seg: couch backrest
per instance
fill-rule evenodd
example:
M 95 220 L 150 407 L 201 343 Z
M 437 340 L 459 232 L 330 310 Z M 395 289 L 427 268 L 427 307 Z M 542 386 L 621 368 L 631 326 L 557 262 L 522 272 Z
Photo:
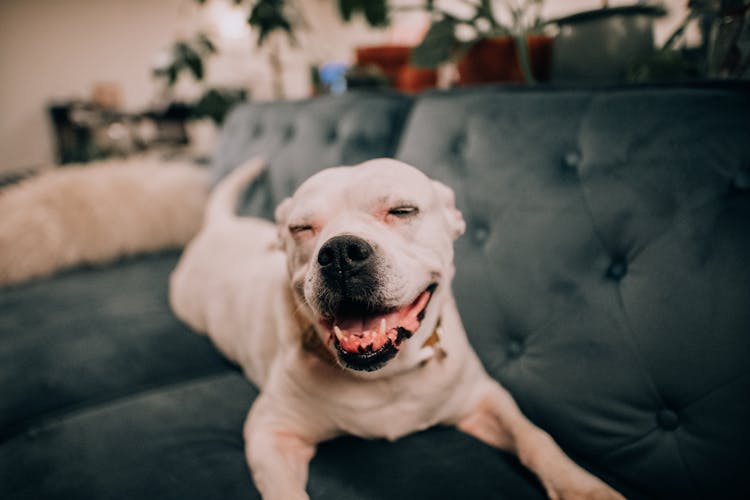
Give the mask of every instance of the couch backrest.
M 651 496 L 710 497 L 735 486 L 749 463 L 746 450 L 750 437 L 750 181 L 750 93 L 704 89 L 636 89 L 600 91 L 506 91 L 491 89 L 426 96 L 416 102 L 397 156 L 453 187 L 467 223 L 467 234 L 457 242 L 455 293 L 469 336 L 490 373 L 503 382 L 531 418 L 553 434 L 570 453 Z
M 246 212 L 269 217 L 275 204 L 313 172 L 335 164 L 352 164 L 371 157 L 394 155 L 453 187 L 467 223 L 467 234 L 457 241 L 455 293 L 469 336 L 489 372 L 509 388 L 526 415 L 551 433 L 572 456 L 637 494 L 691 498 L 715 495 L 733 488 L 750 463 L 750 279 L 750 93 L 742 89 L 692 88 L 643 88 L 599 90 L 519 90 L 486 88 L 424 95 L 416 100 L 400 133 L 411 102 L 403 97 L 364 94 L 294 103 L 250 104 L 234 113 L 227 124 L 215 164 L 219 176 L 253 155 L 263 153 L 272 161 L 268 178 L 250 193 Z
M 330 96 L 300 101 L 250 103 L 239 107 L 231 113 L 222 132 L 212 166 L 216 181 L 244 162 L 259 155 L 265 157 L 269 164 L 267 172 L 248 194 L 240 212 L 245 214 L 271 218 L 275 207 L 282 199 L 292 193 L 307 177 L 324 168 L 342 165 L 352 165 L 373 158 L 394 156 L 405 119 L 411 105 L 411 98 L 395 93 L 369 93 L 351 92 L 339 97 Z

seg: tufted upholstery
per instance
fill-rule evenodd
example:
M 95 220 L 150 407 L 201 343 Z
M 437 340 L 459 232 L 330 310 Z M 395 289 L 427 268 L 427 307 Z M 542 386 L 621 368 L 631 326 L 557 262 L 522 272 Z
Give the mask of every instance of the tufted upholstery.
M 731 488 L 749 462 L 739 444 L 750 445 L 750 433 L 736 434 L 738 422 L 750 420 L 750 234 L 742 228 L 750 218 L 750 200 L 746 195 L 750 176 L 749 95 L 710 89 L 522 92 L 487 89 L 426 96 L 416 102 L 396 156 L 455 188 L 458 205 L 467 220 L 467 235 L 457 243 L 457 277 L 454 288 L 470 336 L 489 371 L 513 392 L 526 414 L 553 434 L 569 452 L 651 494 L 691 497 Z M 316 169 L 287 164 L 275 168 L 288 180 L 285 190 L 273 192 L 276 204 Z
M 457 243 L 455 294 L 471 340 L 489 372 L 509 388 L 528 417 L 549 431 L 574 458 L 632 498 L 744 498 L 750 462 L 750 270 L 750 90 L 715 86 L 581 90 L 489 88 L 426 94 L 413 100 L 393 94 L 359 94 L 289 103 L 250 104 L 235 111 L 228 120 L 213 166 L 217 179 L 247 159 L 263 153 L 271 162 L 270 172 L 248 193 L 242 212 L 269 217 L 275 204 L 317 169 L 379 156 L 394 156 L 411 163 L 453 187 L 468 230 Z M 245 469 L 239 428 L 256 390 L 218 356 L 205 338 L 189 334 L 167 310 L 166 277 L 177 256 L 166 254 L 129 260 L 107 268 L 76 271 L 0 292 L 0 498 L 258 498 Z M 346 438 L 324 444 L 312 462 L 309 488 L 313 498 L 543 498 L 539 484 L 507 454 L 499 453 L 451 429 L 433 429 L 393 443 Z
M 411 101 L 400 94 L 352 92 L 340 97 L 328 97 L 296 102 L 275 102 L 245 105 L 233 111 L 228 118 L 213 163 L 214 174 L 217 180 L 244 161 L 261 155 L 269 162 L 270 168 L 261 180 L 257 182 L 240 212 L 270 218 L 278 201 L 292 191 L 299 182 L 322 168 L 357 163 L 375 157 L 393 156 Z
M 750 171 L 749 96 L 710 91 L 656 89 L 607 92 L 437 95 L 420 100 L 415 107 L 398 156 L 453 186 L 467 222 L 467 236 L 458 242 L 455 292 L 467 329 L 488 370 L 511 390 L 528 416 L 550 431 L 569 452 L 650 494 L 683 498 L 710 497 L 720 491 L 737 491 L 748 461 L 750 404 L 750 197 L 745 184 Z

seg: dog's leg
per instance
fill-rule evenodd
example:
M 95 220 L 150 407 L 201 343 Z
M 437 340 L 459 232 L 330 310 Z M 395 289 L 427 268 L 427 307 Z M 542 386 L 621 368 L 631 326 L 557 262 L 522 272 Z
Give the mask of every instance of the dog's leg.
M 622 496 L 597 478 L 576 464 L 560 449 L 551 436 L 532 423 L 523 415 L 510 394 L 498 384 L 493 382 L 488 393 L 476 408 L 457 422 L 457 428 L 494 447 L 516 453 L 520 461 L 538 476 L 550 498 L 554 500 L 583 499 L 624 500 Z
M 274 411 L 262 394 L 256 401 L 250 411 L 244 425 L 245 454 L 255 484 L 264 500 L 309 500 L 306 490 L 309 463 L 315 452 L 316 444 L 315 440 L 302 434 L 289 423 L 280 418 L 283 412 Z

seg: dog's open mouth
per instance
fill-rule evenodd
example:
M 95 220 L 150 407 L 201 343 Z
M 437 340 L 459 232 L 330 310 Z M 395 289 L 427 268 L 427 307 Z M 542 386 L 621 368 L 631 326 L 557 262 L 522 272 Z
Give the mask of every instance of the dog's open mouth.
M 410 337 L 418 330 L 429 302 L 436 287 L 433 283 L 412 302 L 399 308 L 378 312 L 365 312 L 356 307 L 342 307 L 334 317 L 326 319 L 321 322 L 330 332 L 329 342 L 333 341 L 341 361 L 345 365 L 353 370 L 373 371 L 382 367 L 397 354 L 402 342 Z

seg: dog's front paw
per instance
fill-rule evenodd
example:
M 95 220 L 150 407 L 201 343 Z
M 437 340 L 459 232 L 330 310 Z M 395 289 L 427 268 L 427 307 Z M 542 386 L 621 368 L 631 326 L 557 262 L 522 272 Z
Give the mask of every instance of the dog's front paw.
M 310 500 L 309 495 L 304 491 L 297 491 L 285 490 L 287 491 L 282 491 L 266 492 L 262 493 L 263 500 Z
M 558 490 L 554 492 L 548 491 L 549 497 L 553 500 L 625 500 L 625 498 L 613 489 L 606 486 L 602 488 L 597 488 L 592 490 L 579 488 Z
M 624 500 L 626 498 L 602 481 L 585 471 L 581 469 L 573 474 L 563 479 L 560 478 L 551 484 L 548 483 L 544 484 L 547 493 L 551 500 Z

